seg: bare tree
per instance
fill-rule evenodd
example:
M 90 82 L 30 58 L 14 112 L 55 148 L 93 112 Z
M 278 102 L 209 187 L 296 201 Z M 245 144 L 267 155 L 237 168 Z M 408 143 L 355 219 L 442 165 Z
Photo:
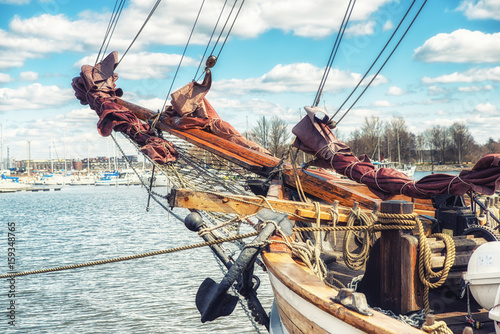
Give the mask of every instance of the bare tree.
M 257 143 L 271 152 L 275 156 L 281 158 L 286 152 L 290 135 L 286 122 L 274 115 L 270 122 L 265 118 L 267 117 L 263 116 L 257 120 L 257 125 L 250 130 L 250 138 Z
M 458 156 L 458 160 L 459 164 L 462 164 L 463 155 L 468 154 L 474 142 L 473 138 L 465 124 L 456 122 L 449 128 L 451 138 L 453 143 L 453 149 L 457 152 Z
M 361 135 L 362 135 L 364 144 L 364 149 L 365 153 L 369 155 L 373 159 L 377 151 L 380 152 L 380 148 L 379 146 L 380 142 L 380 138 L 383 132 L 383 123 L 379 117 L 372 116 L 368 117 L 365 117 Z
M 271 153 L 278 158 L 282 158 L 285 154 L 287 150 L 289 142 L 290 134 L 288 130 L 288 127 L 285 121 L 281 119 L 276 116 L 274 116 L 271 121 L 268 148 Z
M 426 136 L 429 143 L 431 147 L 431 149 L 435 150 L 443 164 L 446 162 L 446 155 L 449 145 L 450 141 L 448 136 L 449 132 L 447 128 L 442 126 L 437 126 L 437 125 L 426 131 Z
M 250 130 L 250 139 L 252 140 L 261 146 L 265 148 L 267 148 L 267 139 L 268 141 L 270 131 L 269 122 L 267 121 L 265 116 L 263 116 L 257 120 L 257 125 Z

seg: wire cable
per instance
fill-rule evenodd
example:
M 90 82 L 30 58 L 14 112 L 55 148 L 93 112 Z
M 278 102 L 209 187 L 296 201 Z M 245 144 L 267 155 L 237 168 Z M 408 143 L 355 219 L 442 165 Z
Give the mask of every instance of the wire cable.
M 106 44 L 106 50 L 112 37 L 112 32 L 116 26 L 120 15 L 126 0 L 120 0 L 120 4 L 118 4 L 118 0 L 116 0 L 115 3 L 110 20 L 109 20 L 105 35 L 97 56 L 96 58 L 95 65 L 97 64 L 100 58 L 101 53 L 105 55 L 105 49 L 103 52 L 104 45 Z
M 354 3 L 350 0 L 339 29 L 339 33 L 338 33 L 328 61 L 315 97 L 313 104 L 313 106 L 317 106 L 319 103 L 321 95 L 325 85 L 332 65 L 338 50 L 340 43 L 342 39 L 355 4 L 356 0 L 354 0 Z
M 209 47 L 215 34 L 216 29 L 219 24 L 221 18 L 226 6 L 228 0 L 225 0 L 224 4 L 219 15 L 211 35 L 209 40 L 207 44 L 203 54 L 200 60 L 200 62 L 196 72 L 193 78 L 193 82 L 195 80 L 202 65 L 204 59 L 207 53 Z
M 420 13 L 425 5 L 427 1 L 428 0 L 425 0 L 413 19 L 398 42 L 379 69 L 364 89 L 357 98 L 346 111 L 343 115 L 336 123 L 339 124 L 341 120 L 342 120 L 358 101 L 378 75 L 384 67 L 402 41 Z
M 384 46 L 376 58 L 360 80 L 356 86 L 331 118 L 332 119 L 333 119 L 352 96 L 374 66 L 385 50 L 399 29 L 409 13 L 416 1 L 417 0 L 414 0 L 408 9 L 396 28 L 393 32 L 389 39 Z
M 188 47 L 195 28 L 204 5 L 205 1 L 206 0 L 203 0 L 201 5 L 194 23 L 190 34 L 184 49 L 180 60 L 173 78 L 168 92 L 165 99 L 162 109 L 162 111 L 165 110 L 166 105 L 170 94 L 174 84 L 180 68 L 185 55 L 186 51 Z

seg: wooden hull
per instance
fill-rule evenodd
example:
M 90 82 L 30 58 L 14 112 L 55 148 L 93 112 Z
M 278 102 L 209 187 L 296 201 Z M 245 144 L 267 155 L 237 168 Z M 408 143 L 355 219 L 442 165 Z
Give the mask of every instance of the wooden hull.
M 375 311 L 373 316 L 366 316 L 349 309 L 338 303 L 333 302 L 330 298 L 337 295 L 337 291 L 328 287 L 306 268 L 293 260 L 288 252 L 264 252 L 262 257 L 268 269 L 269 277 L 273 290 L 278 311 L 285 331 L 292 333 L 389 333 L 395 334 L 408 333 L 425 333 L 421 331 Z

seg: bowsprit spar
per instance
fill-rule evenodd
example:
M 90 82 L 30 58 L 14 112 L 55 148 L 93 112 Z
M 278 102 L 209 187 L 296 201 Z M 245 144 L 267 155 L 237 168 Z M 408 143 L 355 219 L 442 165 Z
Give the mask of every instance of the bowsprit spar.
M 203 322 L 230 314 L 239 300 L 226 292 L 232 287 L 247 300 L 256 329 L 259 322 L 269 329 L 269 318 L 256 297 L 256 285 L 253 271 L 255 262 L 260 263 L 257 256 L 275 230 L 288 237 L 292 233 L 288 217 L 297 219 L 297 226 L 320 225 L 320 218 L 340 224 L 347 223 L 354 211 L 360 224 L 370 225 L 366 210 L 376 210 L 380 202 L 389 198 L 406 199 L 414 202 L 416 210 L 423 214 L 435 215 L 429 198 L 442 194 L 461 196 L 467 193 L 494 194 L 500 183 L 500 155 L 489 155 L 480 160 L 471 171 L 464 171 L 458 176 L 439 174 L 415 181 L 392 169 L 376 169 L 366 156 L 356 157 L 347 145 L 338 141 L 332 132 L 333 118 L 318 116 L 325 112 L 317 107 L 337 49 L 355 3 L 350 2 L 312 108 L 306 108 L 307 114 L 292 132 L 297 136 L 292 146 L 314 155 L 315 159 L 305 166 L 299 167 L 294 164 L 294 154 L 289 154 L 290 161 L 273 157 L 268 151 L 243 136 L 228 123 L 221 119 L 206 97 L 212 83 L 212 69 L 219 56 L 244 2 L 235 0 L 206 63 L 203 82 L 193 81 L 170 94 L 173 81 L 161 112 L 157 113 L 121 99 L 123 91 L 115 86 L 118 76 L 115 71 L 132 43 L 121 58 L 114 52 L 100 58 L 101 50 L 94 66 L 86 65 L 82 67 L 81 75 L 73 79 L 75 94 L 82 104 L 87 104 L 99 115 L 98 130 L 102 136 L 112 135 L 112 130 L 120 132 L 151 160 L 156 170 L 168 176 L 174 190 L 168 197 L 155 192 L 149 184 L 142 182 L 151 198 L 194 231 L 202 231 L 201 236 L 206 240 L 234 237 L 246 229 L 255 230 L 259 225 L 262 230 L 260 235 L 247 245 L 241 240 L 234 241 L 234 245 L 242 251 L 236 260 L 224 253 L 224 248 L 211 246 L 227 273 L 220 284 L 208 279 L 200 286 L 196 301 Z M 311 270 L 326 282 L 326 273 L 316 246 L 311 256 L 296 254 L 305 262 L 309 262 Z M 321 244 L 322 236 L 295 229 L 295 245 Z M 292 197 L 301 198 L 305 203 L 296 204 L 260 197 L 248 196 L 250 188 L 257 196 L 282 197 L 284 191 Z M 124 3 L 116 5 L 103 45 L 108 44 Z M 332 170 L 366 186 L 346 182 L 326 170 L 308 168 L 313 165 Z M 169 205 L 189 208 L 192 212 L 185 218 L 170 209 Z M 134 40 L 135 41 L 160 2 L 158 0 Z M 223 8 L 212 33 L 213 37 L 223 13 Z M 224 42 L 218 42 L 226 30 Z M 196 20 L 183 55 L 196 25 Z M 318 201 L 330 204 L 321 207 Z M 217 57 L 213 52 L 219 44 Z M 366 258 L 355 266 L 364 265 Z M 411 27 L 417 13 L 405 31 Z M 391 56 L 379 68 L 378 74 Z M 263 221 L 273 224 L 258 225 Z M 365 209 L 363 218 L 359 211 Z M 405 32 L 391 54 L 404 37 Z M 172 99 L 167 107 L 168 96 Z M 343 119 L 350 107 L 337 123 Z M 275 187 L 282 184 L 287 187 Z

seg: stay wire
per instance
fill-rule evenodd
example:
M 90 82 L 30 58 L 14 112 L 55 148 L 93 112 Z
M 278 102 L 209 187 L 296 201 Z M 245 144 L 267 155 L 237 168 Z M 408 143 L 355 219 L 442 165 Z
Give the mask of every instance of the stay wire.
M 238 10 L 235 17 L 234 18 L 230 28 L 219 51 L 216 57 L 219 59 L 219 57 L 227 41 L 232 30 L 241 10 L 245 0 L 242 0 L 242 1 Z
M 103 52 L 102 59 L 100 60 L 104 59 L 104 55 L 106 54 L 109 44 L 113 35 L 118 22 L 120 16 L 124 6 L 125 2 L 125 0 L 124 0 L 121 2 L 121 6 L 118 13 L 115 24 L 114 24 L 110 35 L 105 48 Z
M 202 57 L 201 57 L 199 65 L 195 74 L 193 78 L 193 81 L 195 81 L 199 71 L 202 65 L 204 59 L 207 53 L 209 47 L 215 34 L 215 32 L 218 26 L 223 13 L 227 4 L 227 1 L 229 0 L 225 0 L 224 4 L 219 15 L 211 35 L 209 40 L 207 44 Z
M 230 19 L 238 1 L 239 0 L 235 0 L 232 7 L 220 32 L 216 42 L 214 45 L 212 50 L 211 53 L 213 55 L 218 44 Z M 230 31 L 226 34 L 225 40 L 227 40 L 229 35 Z M 236 16 L 234 20 L 233 21 L 233 25 L 238 15 L 237 13 Z M 244 1 L 245 0 L 242 0 L 242 4 L 240 5 L 240 9 L 241 11 L 241 7 Z M 221 49 L 218 54 L 221 52 L 222 48 Z
M 324 72 L 313 103 L 313 106 L 317 106 L 319 104 L 320 98 L 328 77 L 332 65 L 337 53 L 340 43 L 342 39 L 353 9 L 355 4 L 356 0 L 355 0 L 351 7 L 352 0 L 350 0 L 345 13 L 343 19 L 339 28 L 339 32 L 336 37 L 333 47 Z
M 116 69 L 121 62 L 132 46 L 135 42 L 154 13 L 161 2 L 161 0 L 157 0 L 150 12 L 148 16 L 141 27 L 132 41 L 126 50 L 123 54 L 118 62 L 115 67 Z
M 167 102 L 174 84 L 177 76 L 184 57 L 194 31 L 196 26 L 202 10 L 205 2 L 205 0 L 203 0 L 192 28 L 188 39 L 184 49 L 180 60 L 173 78 L 168 92 L 165 99 L 162 109 L 162 111 L 165 110 Z
M 352 96 L 374 66 L 385 50 L 399 29 L 409 13 L 416 1 L 417 0 L 414 0 L 410 6 L 394 31 L 376 58 L 360 80 L 356 86 L 331 118 L 332 119 L 337 115 L 342 108 Z
M 340 122 L 347 114 L 353 107 L 365 92 L 381 71 L 398 47 L 417 18 L 425 5 L 427 1 L 428 0 L 425 0 L 413 19 L 396 45 L 386 59 L 377 72 L 357 98 L 346 111 L 340 119 L 336 122 L 338 126 Z
M 105 46 L 107 39 L 109 45 L 109 41 L 111 38 L 110 33 L 112 29 L 112 26 L 116 26 L 119 16 L 118 12 L 119 10 L 121 14 L 121 9 L 118 8 L 123 8 L 123 6 L 126 0 L 120 0 L 120 4 L 119 6 L 118 4 L 119 0 L 116 0 L 115 3 L 110 20 L 109 20 L 105 35 L 97 56 L 96 58 L 95 65 L 99 61 L 101 53 L 105 54 L 105 50 L 103 53 L 104 44 Z M 107 44 L 106 47 L 107 49 Z

